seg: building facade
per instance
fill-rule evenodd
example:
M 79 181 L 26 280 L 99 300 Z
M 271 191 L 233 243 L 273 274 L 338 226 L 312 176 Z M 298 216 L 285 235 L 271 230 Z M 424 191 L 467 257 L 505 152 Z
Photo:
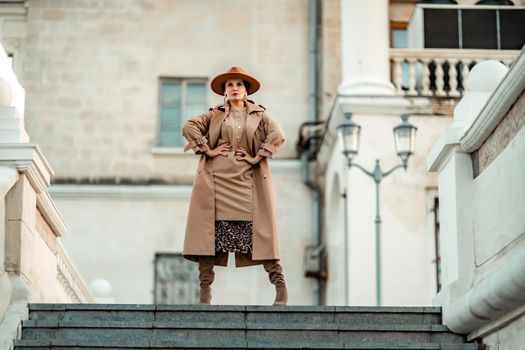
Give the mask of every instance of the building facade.
M 261 80 L 262 89 L 253 96 L 281 125 L 288 139 L 270 164 L 273 176 L 282 262 L 292 304 L 375 305 L 376 292 L 374 282 L 373 183 L 353 169 L 348 170 L 336 139 L 336 125 L 349 111 L 364 130 L 358 162 L 371 169 L 375 157 L 387 168 L 399 163 L 392 147 L 391 128 L 399 123 L 399 114 L 411 112 L 410 121 L 418 127 L 417 148 L 406 173 L 396 172 L 382 184 L 384 227 L 382 257 L 382 292 L 384 305 L 428 305 L 437 291 L 436 218 L 437 176 L 426 172 L 425 157 L 442 131 L 451 123 L 451 112 L 464 86 L 438 59 L 455 56 L 470 62 L 492 56 L 510 63 L 516 54 L 486 49 L 471 53 L 462 48 L 440 50 L 424 47 L 406 30 L 413 20 L 416 29 L 415 1 L 300 0 L 284 1 L 80 0 L 33 0 L 5 2 L 0 9 L 2 29 L 1 39 L 26 90 L 26 128 L 32 140 L 42 148 L 56 172 L 50 191 L 70 227 L 63 242 L 87 282 L 110 282 L 105 291 L 116 302 L 149 303 L 153 302 L 194 303 L 197 291 L 196 265 L 181 259 L 183 235 L 197 156 L 184 152 L 179 126 L 188 118 L 222 102 L 209 90 L 209 80 L 235 64 Z M 274 292 L 262 267 L 237 269 L 217 267 L 213 303 L 270 304 Z M 298 132 L 304 123 L 320 126 L 325 138 L 308 160 L 300 145 L 305 136 Z M 347 109 L 344 99 L 366 96 Z M 387 96 L 389 102 L 378 103 L 375 97 Z M 474 1 L 460 1 L 461 6 L 474 5 Z M 426 81 L 429 56 L 433 61 Z

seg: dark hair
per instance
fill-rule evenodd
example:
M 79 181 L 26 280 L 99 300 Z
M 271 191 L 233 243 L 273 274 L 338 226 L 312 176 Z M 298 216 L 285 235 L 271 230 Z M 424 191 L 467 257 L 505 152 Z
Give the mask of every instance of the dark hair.
M 243 80 L 244 86 L 245 84 L 247 95 L 248 93 L 248 92 L 250 89 L 250 83 L 247 81 Z

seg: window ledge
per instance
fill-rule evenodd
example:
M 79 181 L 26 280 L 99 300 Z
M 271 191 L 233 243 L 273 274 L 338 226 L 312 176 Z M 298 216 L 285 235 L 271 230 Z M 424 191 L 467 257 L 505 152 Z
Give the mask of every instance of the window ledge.
M 156 147 L 152 147 L 151 150 L 152 154 L 157 155 L 187 155 L 185 156 L 191 155 L 195 156 L 196 155 L 193 151 L 189 151 L 185 153 L 183 147 L 162 147 L 158 146 Z

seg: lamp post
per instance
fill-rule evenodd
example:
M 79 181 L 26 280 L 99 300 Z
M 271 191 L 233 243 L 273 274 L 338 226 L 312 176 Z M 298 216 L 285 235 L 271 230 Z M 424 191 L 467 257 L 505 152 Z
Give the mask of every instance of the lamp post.
M 406 171 L 408 164 L 408 159 L 414 152 L 414 144 L 417 128 L 408 122 L 408 114 L 401 115 L 402 123 L 393 128 L 395 149 L 397 154 L 400 158 L 402 163 L 397 165 L 385 172 L 382 171 L 379 159 L 376 159 L 374 169 L 370 172 L 360 165 L 353 162 L 353 158 L 358 154 L 360 137 L 361 126 L 352 121 L 352 113 L 345 113 L 345 121 L 337 127 L 338 131 L 338 136 L 343 149 L 343 153 L 347 159 L 349 169 L 353 166 L 358 168 L 373 179 L 376 185 L 376 216 L 374 221 L 375 225 L 375 243 L 376 265 L 376 302 L 377 306 L 381 306 L 381 230 L 380 201 L 380 184 L 382 179 L 386 177 L 399 168 L 403 167 Z

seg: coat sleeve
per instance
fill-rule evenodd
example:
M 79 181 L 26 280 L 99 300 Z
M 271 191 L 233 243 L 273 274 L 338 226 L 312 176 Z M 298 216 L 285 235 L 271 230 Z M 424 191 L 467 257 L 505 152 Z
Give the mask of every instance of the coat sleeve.
M 184 149 L 184 152 L 188 151 L 191 147 L 196 154 L 200 154 L 205 152 L 210 149 L 206 136 L 208 132 L 211 115 L 208 111 L 208 113 L 197 116 L 190 119 L 185 122 L 182 128 L 182 134 L 188 142 Z
M 262 116 L 262 122 L 265 138 L 260 147 L 257 153 L 268 158 L 272 158 L 275 154 L 277 150 L 285 141 L 285 136 L 279 124 L 272 119 L 265 111 Z

